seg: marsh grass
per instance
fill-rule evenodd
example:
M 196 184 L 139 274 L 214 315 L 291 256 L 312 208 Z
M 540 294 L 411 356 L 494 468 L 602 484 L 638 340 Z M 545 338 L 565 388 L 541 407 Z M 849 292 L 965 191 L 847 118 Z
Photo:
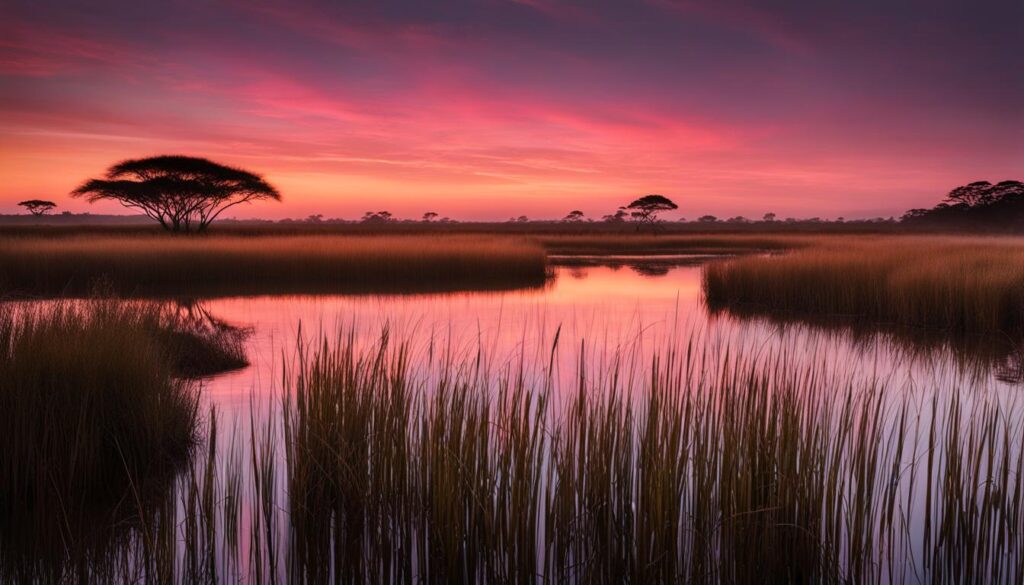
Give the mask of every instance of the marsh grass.
M 550 359 L 536 369 L 525 361 L 493 362 L 483 355 L 424 357 L 386 330 L 375 342 L 358 341 L 352 331 L 300 345 L 295 362 L 287 362 L 281 402 L 250 406 L 248 437 L 226 441 L 213 413 L 203 449 L 159 505 L 146 507 L 120 548 L 84 565 L 96 581 L 377 583 L 384 582 L 739 582 L 990 582 L 1017 583 L 1024 577 L 1022 419 L 1020 401 L 1002 401 L 978 389 L 892 389 L 870 376 L 827 368 L 825 359 L 795 362 L 785 348 L 750 352 L 688 340 L 670 342 L 657 356 L 622 358 L 594 369 L 581 347 L 575 387 L 562 389 L 553 382 L 557 334 Z
M 0 239 L 0 290 L 10 295 L 78 295 L 90 293 L 97 280 L 103 280 L 120 295 L 187 296 L 353 292 L 418 292 L 505 289 L 543 286 L 547 273 L 546 255 L 539 245 L 517 237 L 450 235 L 373 236 L 290 235 L 185 237 L 151 234 L 97 234 L 60 236 L 6 236 Z
M 0 304 L 0 457 L 0 579 L 76 580 L 105 554 L 104 550 L 126 537 L 129 527 L 139 520 L 138 510 L 164 491 L 191 454 L 194 445 L 198 396 L 192 384 L 177 378 L 167 348 L 149 333 L 152 313 L 141 306 L 104 302 L 88 305 L 58 305 L 46 310 L 16 310 Z
M 944 331 L 951 334 L 1024 334 L 1024 242 L 1013 238 L 904 237 L 898 238 L 824 238 L 815 246 L 778 255 L 741 258 L 708 264 L 704 270 L 703 285 L 708 304 L 713 308 L 740 308 L 750 311 L 820 315 Z
M 890 393 L 883 384 L 813 366 L 794 368 L 784 351 L 754 356 L 683 346 L 650 361 L 648 380 L 636 389 L 625 383 L 624 364 L 594 375 L 580 359 L 578 388 L 560 398 L 547 376 L 537 378 L 510 366 L 491 379 L 476 362 L 450 363 L 428 377 L 410 365 L 409 348 L 385 335 L 374 346 L 357 349 L 350 337 L 305 348 L 283 408 L 288 504 L 289 554 L 277 570 L 294 582 L 532 581 L 607 582 L 964 582 L 981 578 L 1010 583 L 1024 577 L 1024 552 L 1016 535 L 1024 527 L 1019 408 L 978 397 L 967 410 L 957 393 L 927 401 Z

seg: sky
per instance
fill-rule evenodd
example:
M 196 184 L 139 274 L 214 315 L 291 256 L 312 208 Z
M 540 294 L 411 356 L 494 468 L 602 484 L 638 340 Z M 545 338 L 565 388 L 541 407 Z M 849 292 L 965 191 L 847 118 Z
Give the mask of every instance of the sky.
M 399 217 L 417 217 L 427 210 L 458 219 L 557 218 L 576 208 L 597 219 L 645 193 L 665 194 L 680 205 L 668 218 L 716 216 L 885 217 L 938 202 L 952 187 L 976 180 L 1024 179 L 1024 1 L 655 0 L 435 0 L 149 1 L 127 0 L 0 0 L 0 213 L 14 213 L 23 198 L 50 199 L 72 212 L 123 213 L 119 206 L 71 199 L 67 192 L 119 160 L 161 154 L 200 155 L 262 174 L 282 192 L 283 200 L 238 208 L 236 217 L 358 217 L 367 211 L 389 210 Z

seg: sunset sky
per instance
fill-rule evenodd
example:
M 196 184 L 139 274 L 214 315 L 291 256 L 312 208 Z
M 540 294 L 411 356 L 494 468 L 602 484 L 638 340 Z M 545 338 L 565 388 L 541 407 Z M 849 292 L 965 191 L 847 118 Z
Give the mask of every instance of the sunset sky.
M 205 156 L 262 173 L 281 190 L 285 201 L 238 209 L 238 217 L 358 217 L 368 210 L 388 210 L 403 218 L 432 210 L 458 219 L 555 218 L 577 208 L 596 218 L 645 193 L 662 193 L 680 204 L 679 216 L 719 215 L 857 217 L 899 215 L 909 207 L 931 206 L 952 187 L 975 180 L 1024 179 L 1024 1 L 980 2 L 657 0 L 623 2 L 542 0 L 420 1 L 241 0 L 184 2 L 3 0 L 0 6 L 0 213 L 15 213 L 22 198 L 51 199 L 68 211 L 123 212 L 122 208 L 68 199 L 70 189 L 120 159 L 166 153 Z

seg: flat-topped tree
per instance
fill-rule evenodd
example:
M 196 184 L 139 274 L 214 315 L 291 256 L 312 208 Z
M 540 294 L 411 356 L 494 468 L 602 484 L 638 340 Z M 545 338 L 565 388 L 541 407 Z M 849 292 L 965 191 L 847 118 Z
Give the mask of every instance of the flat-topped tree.
M 677 205 L 665 196 L 657 194 L 649 194 L 635 200 L 626 207 L 631 212 L 630 214 L 637 222 L 654 225 L 657 221 L 657 213 L 664 211 L 669 211 L 678 209 Z
M 183 156 L 159 156 L 147 158 L 122 161 L 109 168 L 104 179 L 90 179 L 71 193 L 74 197 L 85 196 L 89 202 L 107 199 L 117 201 L 126 207 L 140 210 L 170 231 L 178 232 L 203 231 L 225 210 L 237 205 L 259 200 L 281 200 L 279 192 L 259 175 L 241 169 L 225 166 L 203 158 Z
M 18 205 L 25 208 L 34 216 L 43 216 L 57 206 L 56 204 L 50 201 L 42 200 L 27 200 L 18 203 Z

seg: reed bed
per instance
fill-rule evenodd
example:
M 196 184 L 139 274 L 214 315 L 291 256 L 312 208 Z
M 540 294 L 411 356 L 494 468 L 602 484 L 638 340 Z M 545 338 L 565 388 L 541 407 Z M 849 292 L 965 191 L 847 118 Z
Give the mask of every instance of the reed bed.
M 301 345 L 283 378 L 282 400 L 266 412 L 252 404 L 248 436 L 226 442 L 213 415 L 204 449 L 159 507 L 150 507 L 112 563 L 89 565 L 119 568 L 96 579 L 172 582 L 248 581 L 267 583 L 629 582 L 1018 583 L 1023 577 L 1024 465 L 1021 404 L 987 395 L 981 388 L 923 389 L 890 388 L 869 376 L 826 368 L 824 358 L 796 367 L 784 347 L 754 353 L 685 340 L 671 343 L 655 357 L 625 359 L 594 370 L 581 349 L 574 388 L 555 387 L 551 359 L 540 365 L 445 355 L 427 360 L 385 331 L 375 343 L 358 343 L 351 332 Z
M 843 238 L 823 239 L 814 246 L 779 255 L 740 258 L 706 265 L 703 277 L 704 292 L 711 308 L 734 308 L 747 311 L 821 315 L 945 331 L 955 334 L 983 333 L 1024 334 L 1024 241 L 1014 238 L 904 237 L 896 238 Z
M 287 561 L 275 561 L 280 578 L 296 582 L 734 582 L 963 582 L 979 579 L 1010 583 L 1024 578 L 1024 552 L 1016 535 L 1024 526 L 1021 414 L 1016 406 L 978 398 L 967 408 L 957 392 L 927 401 L 889 392 L 882 384 L 814 367 L 794 369 L 783 350 L 760 356 L 731 354 L 727 348 L 703 353 L 688 344 L 653 359 L 641 388 L 630 388 L 617 367 L 593 375 L 581 358 L 578 387 L 563 397 L 543 374 L 539 379 L 513 367 L 491 379 L 475 362 L 445 363 L 441 371 L 426 377 L 410 363 L 408 347 L 384 337 L 374 346 L 357 350 L 350 338 L 303 349 L 298 371 L 282 405 L 287 511 L 275 522 L 289 525 Z M 264 471 L 274 449 L 259 451 Z M 264 527 L 274 526 L 274 518 L 263 515 Z
M 416 292 L 505 289 L 543 286 L 547 272 L 547 261 L 542 247 L 523 238 L 455 235 L 373 236 L 289 235 L 251 237 L 228 235 L 190 237 L 139 233 L 116 235 L 90 234 L 59 237 L 5 236 L 0 241 L 0 292 L 9 295 L 78 295 L 90 292 L 99 280 L 121 295 L 192 296 L 350 292 Z
M 173 481 L 178 469 L 188 460 L 196 440 L 198 394 L 192 384 L 177 377 L 169 347 L 152 335 L 153 312 L 144 306 L 105 302 L 88 305 L 59 305 L 46 311 L 14 309 L 0 304 L 0 547 L 0 581 L 79 581 L 96 570 L 97 561 L 129 535 L 141 507 Z

